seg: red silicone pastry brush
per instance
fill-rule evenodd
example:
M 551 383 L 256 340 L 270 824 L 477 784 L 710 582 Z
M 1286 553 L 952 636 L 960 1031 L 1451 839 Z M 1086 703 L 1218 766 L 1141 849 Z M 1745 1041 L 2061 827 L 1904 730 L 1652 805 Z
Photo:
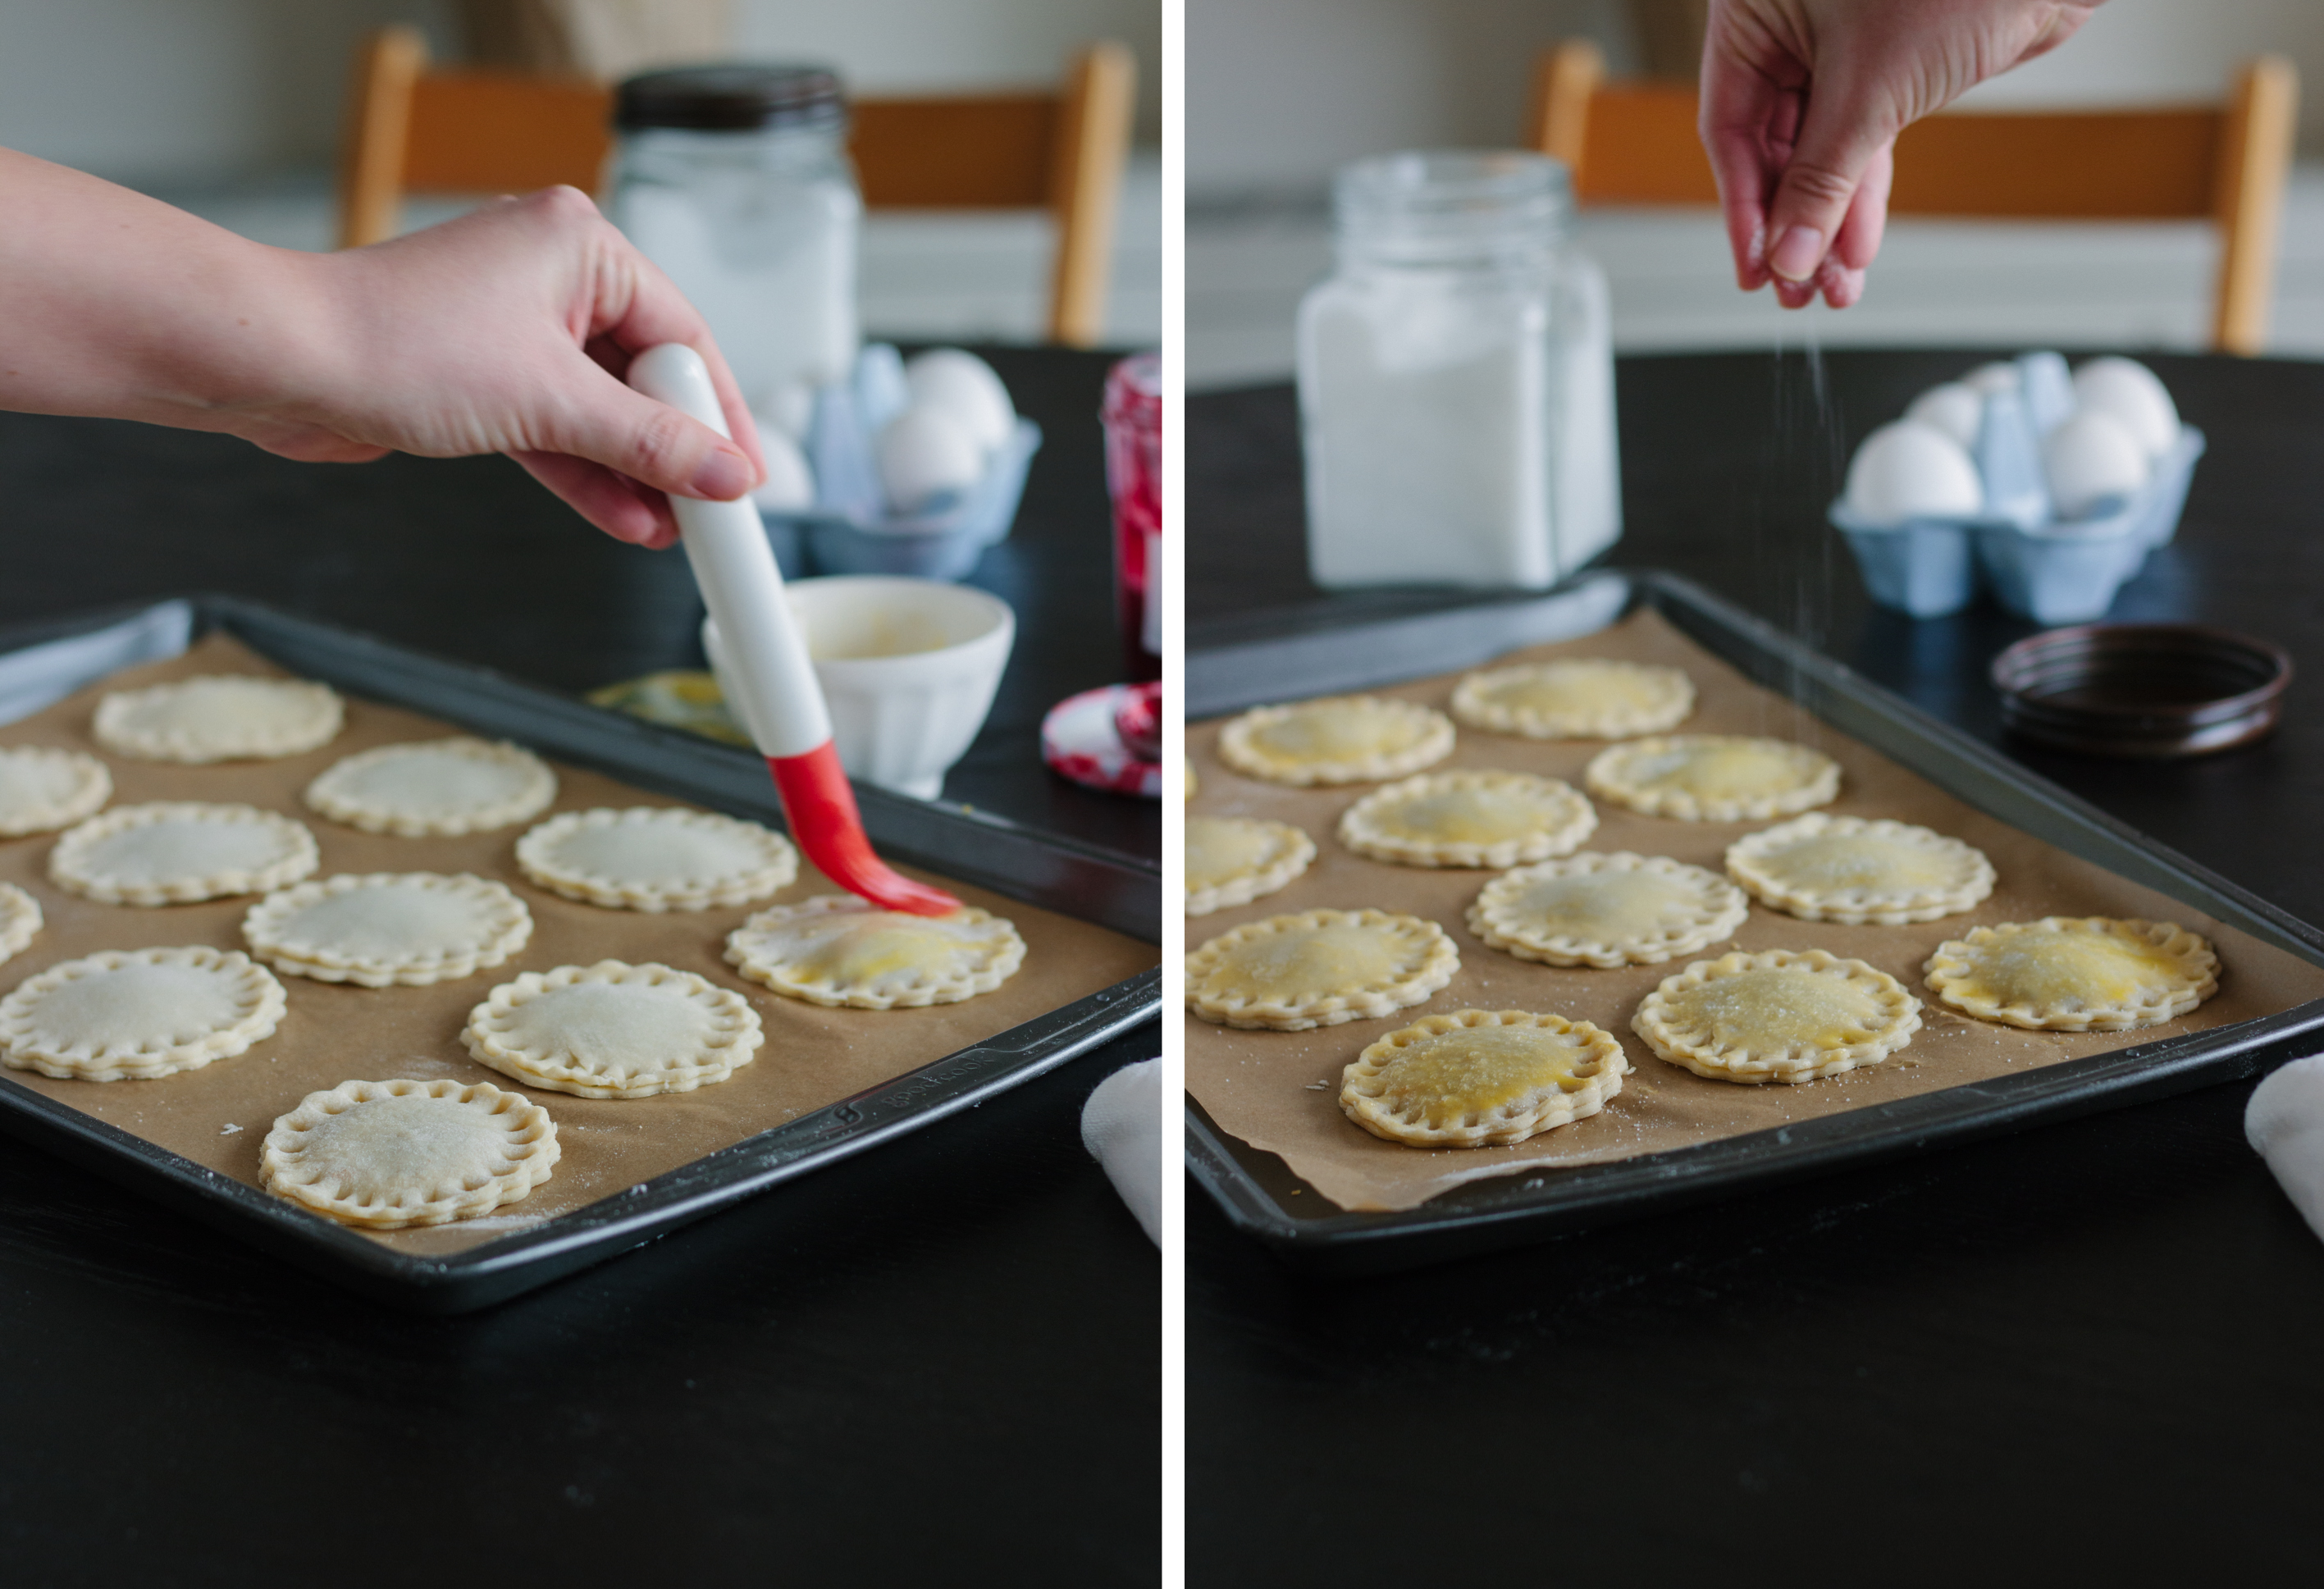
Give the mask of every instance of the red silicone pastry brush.
M 960 901 L 939 890 L 901 876 L 878 859 L 863 829 L 854 797 L 836 752 L 825 702 L 789 606 L 760 516 L 749 500 L 720 502 L 670 497 L 687 557 L 721 640 L 722 665 L 747 698 L 732 703 L 772 771 L 794 839 L 815 866 L 836 884 L 883 908 L 927 917 L 958 910 Z M 730 434 L 713 384 L 699 355 L 681 344 L 665 344 L 639 354 L 630 367 L 631 385 L 726 436 Z

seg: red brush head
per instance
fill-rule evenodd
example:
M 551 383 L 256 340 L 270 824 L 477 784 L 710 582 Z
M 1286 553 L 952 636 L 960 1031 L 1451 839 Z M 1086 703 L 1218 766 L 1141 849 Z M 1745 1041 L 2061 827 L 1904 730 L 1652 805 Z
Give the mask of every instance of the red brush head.
M 829 742 L 802 755 L 767 759 L 789 820 L 791 835 L 811 863 L 835 884 L 884 909 L 922 916 L 941 916 L 960 909 L 960 901 L 943 891 L 899 875 L 879 859 L 864 832 L 854 798 L 834 744 Z

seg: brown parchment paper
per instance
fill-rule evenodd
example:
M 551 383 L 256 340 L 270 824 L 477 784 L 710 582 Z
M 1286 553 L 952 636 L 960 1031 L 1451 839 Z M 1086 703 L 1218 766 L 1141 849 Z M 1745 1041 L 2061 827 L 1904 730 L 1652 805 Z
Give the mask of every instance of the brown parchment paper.
M 101 694 L 198 673 L 282 673 L 231 638 L 213 635 L 177 660 L 127 670 L 0 731 L 0 744 L 50 744 L 97 754 L 113 771 L 115 806 L 160 799 L 244 802 L 303 820 L 319 843 L 318 878 L 346 872 L 469 872 L 509 884 L 530 909 L 536 929 L 526 947 L 501 966 L 436 986 L 369 990 L 280 973 L 289 1011 L 272 1039 L 199 1070 L 152 1080 L 88 1084 L 9 1069 L 7 1077 L 207 1167 L 255 1186 L 261 1143 L 273 1122 L 309 1093 L 355 1079 L 452 1079 L 521 1092 L 551 1112 L 563 1151 L 551 1180 L 493 1215 L 425 1229 L 362 1233 L 408 1254 L 454 1253 L 576 1209 L 944 1057 L 1156 965 L 1158 949 L 1107 929 L 921 872 L 966 900 L 1014 921 L 1028 947 L 1023 967 L 997 991 L 953 1005 L 883 1012 L 829 1010 L 777 996 L 722 960 L 724 937 L 761 905 L 658 914 L 603 909 L 554 896 L 523 879 L 512 851 L 527 823 L 477 836 L 412 838 L 368 834 L 324 819 L 300 799 L 312 778 L 343 756 L 388 743 L 438 737 L 459 730 L 411 712 L 349 697 L 344 731 L 322 750 L 278 761 L 188 766 L 134 761 L 102 749 L 88 732 Z M 765 1025 L 762 1047 L 726 1082 L 691 1092 L 622 1102 L 530 1089 L 470 1059 L 458 1036 L 472 1008 L 518 973 L 607 959 L 669 964 L 746 994 Z M 37 897 L 47 923 L 31 947 L 0 966 L 0 993 L 51 965 L 104 949 L 204 944 L 238 949 L 249 897 L 156 909 L 96 904 L 53 885 L 45 871 L 54 835 L 0 841 L 0 875 Z M 684 803 L 558 763 L 559 796 L 549 810 Z M 781 902 L 836 891 L 802 860 L 800 878 L 776 897 Z
M 1405 868 L 1360 857 L 1336 839 L 1339 815 L 1377 784 L 1305 790 L 1269 785 L 1229 770 L 1216 756 L 1217 721 L 1189 728 L 1188 756 L 1201 781 L 1193 812 L 1277 818 L 1304 827 L 1318 845 L 1316 862 L 1287 888 L 1252 903 L 1187 920 L 1189 948 L 1246 921 L 1315 908 L 1382 908 L 1438 921 L 1460 947 L 1462 971 L 1431 1000 L 1393 1016 L 1295 1033 L 1237 1030 L 1186 1016 L 1186 1086 L 1224 1131 L 1280 1157 L 1307 1183 L 1343 1209 L 1404 1210 L 1470 1179 L 1626 1159 L 1758 1131 L 2279 1012 L 2324 994 L 2324 970 L 1987 816 L 1745 678 L 1644 609 L 1610 629 L 1582 639 L 1513 652 L 1507 661 L 1587 655 L 1673 664 L 1686 670 L 1699 690 L 1695 713 L 1674 732 L 1736 732 L 1795 740 L 1831 754 L 1843 767 L 1842 790 L 1829 813 L 1907 820 L 1968 841 L 1988 855 L 1999 876 L 1995 892 L 1969 912 L 1901 928 L 1802 922 L 1757 903 L 1733 939 L 1655 966 L 1564 969 L 1519 960 L 1487 947 L 1466 928 L 1464 910 L 1494 872 Z M 1347 1120 L 1337 1103 L 1342 1068 L 1368 1044 L 1424 1015 L 1470 1008 L 1550 1012 L 1591 1021 L 1621 1039 L 1633 1071 L 1603 1113 L 1508 1147 L 1423 1150 L 1377 1140 Z M 1900 1054 L 1878 1066 L 1803 1085 L 1743 1086 L 1702 1078 L 1655 1057 L 1628 1025 L 1638 1001 L 1691 961 L 1729 952 L 1817 948 L 1863 960 L 1897 977 L 1923 1002 L 1923 1028 Z M 1936 946 L 1977 926 L 2056 915 L 2115 915 L 2178 922 L 2209 938 L 2222 959 L 2219 993 L 2180 1021 L 2122 1033 L 2037 1033 L 1959 1017 L 1932 1000 L 1920 969 Z M 1668 855 L 1721 873 L 1726 845 L 1774 822 L 1695 823 L 1650 818 L 1595 799 L 1600 825 L 1582 849 Z M 1539 742 L 1461 726 L 1455 753 L 1432 769 L 1501 768 L 1560 778 L 1582 789 L 1583 769 L 1606 741 Z M 1376 692 L 1447 708 L 1458 673 Z

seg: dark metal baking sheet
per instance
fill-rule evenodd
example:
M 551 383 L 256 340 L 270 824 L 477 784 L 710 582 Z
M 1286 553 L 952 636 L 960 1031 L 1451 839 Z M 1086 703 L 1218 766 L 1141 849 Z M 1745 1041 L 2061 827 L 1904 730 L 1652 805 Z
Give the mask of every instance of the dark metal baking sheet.
M 1301 1267 L 1342 1273 L 1377 1272 L 1442 1261 L 1775 1184 L 2245 1076 L 2310 1047 L 2324 1021 L 2322 999 L 2266 1018 L 2136 1046 L 1793 1125 L 1618 1162 L 1482 1180 L 1445 1192 L 1416 1209 L 1389 1213 L 1347 1213 L 1304 1184 L 1279 1158 L 1234 1139 L 1187 1100 L 1187 1172 L 1236 1226 Z M 1240 634 L 1187 652 L 1187 716 L 1196 720 L 1275 699 L 1379 685 L 1471 667 L 1518 647 L 1581 637 L 1645 605 L 1723 661 L 1977 808 L 2066 851 L 2186 902 L 2310 962 L 2324 965 L 2324 934 L 2183 857 L 1695 585 L 1662 572 L 1608 570 L 1547 595 L 1286 634 Z
M 1157 1015 L 1160 1004 L 1159 969 L 1123 982 L 841 1102 L 695 1161 L 616 1196 L 450 1257 L 406 1256 L 0 1076 L 0 1131 L 65 1157 L 355 1289 L 426 1312 L 463 1312 L 514 1296 L 650 1240 L 770 1187 L 928 1124 L 1041 1074 Z M 752 753 L 596 707 L 498 675 L 231 596 L 186 597 L 194 637 L 221 629 L 283 667 L 349 693 L 418 711 L 662 793 L 781 827 L 784 818 L 761 760 Z M 866 829 L 884 854 L 1151 942 L 1158 938 L 1161 889 L 1158 865 L 1050 836 L 990 815 L 858 787 Z M 88 614 L 7 634 L 5 650 L 90 634 L 163 611 L 151 607 Z

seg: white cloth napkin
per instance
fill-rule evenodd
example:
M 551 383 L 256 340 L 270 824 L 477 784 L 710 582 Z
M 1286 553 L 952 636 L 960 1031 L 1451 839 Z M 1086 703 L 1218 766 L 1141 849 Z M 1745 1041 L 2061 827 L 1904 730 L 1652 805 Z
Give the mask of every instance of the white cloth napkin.
M 2324 1056 L 2292 1061 L 2264 1079 L 2251 1096 L 2246 1116 L 2246 1136 L 2312 1230 L 2324 1238 Z
M 1082 1117 L 1082 1134 L 1086 1150 L 1102 1165 L 1115 1188 L 1150 1239 L 1159 1245 L 1161 1227 L 1161 1068 L 1158 1058 L 1123 1067 L 1101 1082 L 1086 1102 Z

